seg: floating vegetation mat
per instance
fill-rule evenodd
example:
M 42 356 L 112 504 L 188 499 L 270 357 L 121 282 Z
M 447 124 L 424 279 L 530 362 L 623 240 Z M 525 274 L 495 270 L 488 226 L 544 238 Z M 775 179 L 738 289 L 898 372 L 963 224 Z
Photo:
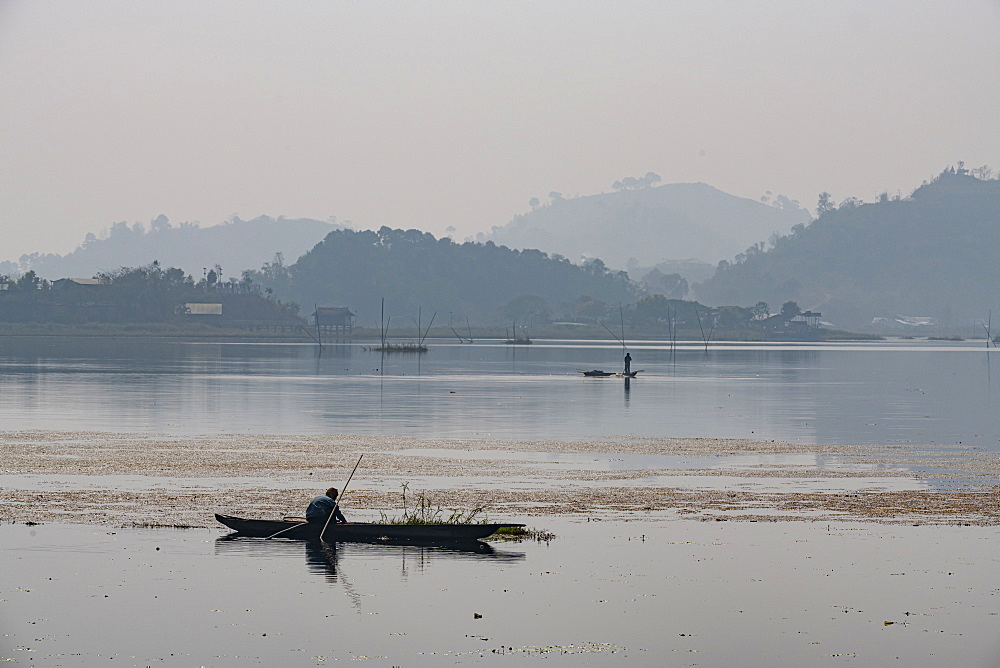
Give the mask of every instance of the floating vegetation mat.
M 1000 454 L 976 447 L 903 445 L 810 445 L 739 439 L 612 438 L 578 441 L 441 440 L 400 437 L 217 435 L 183 437 L 95 432 L 22 431 L 0 433 L 0 522 L 66 522 L 137 526 L 215 526 L 213 512 L 265 518 L 300 515 L 310 499 L 330 486 L 340 486 L 361 453 L 365 455 L 343 501 L 349 520 L 371 521 L 400 512 L 402 484 L 427 496 L 437 507 L 458 510 L 482 507 L 489 521 L 524 522 L 526 518 L 569 513 L 594 517 L 635 517 L 664 512 L 702 521 L 752 521 L 856 519 L 887 523 L 1000 524 Z

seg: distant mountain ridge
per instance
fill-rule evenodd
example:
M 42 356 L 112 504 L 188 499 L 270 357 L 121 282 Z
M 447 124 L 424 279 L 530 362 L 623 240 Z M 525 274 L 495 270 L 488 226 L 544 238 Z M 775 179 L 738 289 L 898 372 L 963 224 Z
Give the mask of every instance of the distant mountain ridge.
M 696 297 L 708 304 L 750 304 L 762 299 L 775 307 L 787 300 L 795 300 L 801 308 L 822 312 L 825 319 L 843 328 L 858 329 L 872 324 L 874 317 L 927 316 L 958 326 L 985 320 L 990 308 L 1000 314 L 1000 262 L 996 261 L 1000 243 L 1000 180 L 975 178 L 965 170 L 951 168 L 903 199 L 883 195 L 878 202 L 865 204 L 851 198 L 839 207 L 831 207 L 808 226 L 796 226 L 791 234 L 777 239 L 770 251 L 760 247 L 739 255 L 734 263 L 722 262 L 713 277 L 693 287 Z
M 506 225 L 494 228 L 485 238 L 512 248 L 533 248 L 564 256 L 577 263 L 582 258 L 599 257 L 610 267 L 623 268 L 632 265 L 652 266 L 666 259 L 695 258 L 714 264 L 722 259 L 730 258 L 755 243 L 766 240 L 775 233 L 786 233 L 796 224 L 808 222 L 811 218 L 809 212 L 781 198 L 788 206 L 781 208 L 728 194 L 704 183 L 680 183 L 564 199 L 555 196 L 551 203 L 516 217 Z
M 21 256 L 18 262 L 0 263 L 0 273 L 22 273 L 33 270 L 41 277 L 51 280 L 67 277 L 84 278 L 125 266 L 145 266 L 157 259 L 162 266 L 179 268 L 198 279 L 208 269 L 220 264 L 226 278 L 240 276 L 243 270 L 259 268 L 281 252 L 289 263 L 307 252 L 329 233 L 343 227 L 332 223 L 305 218 L 295 219 L 260 216 L 251 220 L 242 220 L 236 217 L 220 225 L 204 227 L 191 223 L 171 224 L 166 216 L 160 215 L 147 226 L 137 223 L 132 225 L 122 222 L 114 224 L 103 239 L 90 232 L 77 249 L 65 255 L 35 253 Z

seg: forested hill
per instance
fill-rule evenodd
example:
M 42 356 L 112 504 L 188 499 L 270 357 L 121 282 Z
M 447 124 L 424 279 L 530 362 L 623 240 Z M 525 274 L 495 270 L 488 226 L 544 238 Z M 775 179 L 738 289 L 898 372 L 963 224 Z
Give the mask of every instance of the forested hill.
M 301 303 L 305 315 L 315 306 L 349 306 L 359 317 L 359 325 L 372 326 L 379 322 L 381 301 L 384 297 L 387 314 L 393 314 L 399 324 L 409 326 L 421 307 L 424 314 L 438 313 L 437 325 L 448 323 L 448 317 L 464 324 L 467 315 L 473 324 L 491 324 L 529 316 L 538 320 L 569 318 L 580 308 L 602 302 L 612 305 L 636 301 L 637 289 L 624 272 L 610 272 L 599 259 L 579 267 L 564 259 L 553 259 L 538 250 L 515 251 L 492 243 L 457 243 L 416 230 L 395 230 L 384 227 L 377 231 L 335 230 L 291 267 L 268 265 L 250 275 L 254 282 L 273 289 L 278 298 Z
M 583 257 L 599 257 L 612 267 L 626 269 L 629 265 L 652 266 L 666 259 L 695 258 L 714 264 L 722 259 L 729 258 L 754 243 L 768 239 L 773 233 L 787 233 L 793 225 L 808 222 L 812 216 L 795 202 L 779 195 L 771 205 L 730 195 L 704 183 L 671 184 L 654 187 L 642 180 L 626 179 L 640 184 L 628 190 L 616 183 L 617 192 L 564 199 L 557 193 L 551 193 L 551 203 L 535 207 L 532 211 L 516 217 L 507 225 L 495 228 L 487 239 L 514 248 L 535 248 L 566 256 L 575 261 Z
M 801 307 L 823 312 L 825 319 L 847 329 L 869 324 L 875 316 L 930 316 L 955 325 L 986 318 L 989 308 L 1000 314 L 1000 264 L 996 255 L 1000 245 L 1000 180 L 977 179 L 964 170 L 951 168 L 906 198 L 891 199 L 883 195 L 877 203 L 864 204 L 850 199 L 837 208 L 830 207 L 808 226 L 796 226 L 790 235 L 778 238 L 770 251 L 758 246 L 737 257 L 736 263 L 721 263 L 713 277 L 694 287 L 697 298 L 711 304 L 751 303 L 760 299 L 776 305 L 794 299 Z
M 220 264 L 226 277 L 239 277 L 244 269 L 260 266 L 280 252 L 292 261 L 320 241 L 326 234 L 340 226 L 318 220 L 259 217 L 252 220 L 241 220 L 237 216 L 221 225 L 204 227 L 191 223 L 172 224 L 162 214 L 147 225 L 140 224 L 115 223 L 102 237 L 89 233 L 78 248 L 65 256 L 35 253 L 22 256 L 17 263 L 0 263 L 0 273 L 18 274 L 33 270 L 38 275 L 51 280 L 68 277 L 87 278 L 125 266 L 145 266 L 156 260 L 163 266 L 182 268 L 185 273 L 201 278 L 205 270 Z

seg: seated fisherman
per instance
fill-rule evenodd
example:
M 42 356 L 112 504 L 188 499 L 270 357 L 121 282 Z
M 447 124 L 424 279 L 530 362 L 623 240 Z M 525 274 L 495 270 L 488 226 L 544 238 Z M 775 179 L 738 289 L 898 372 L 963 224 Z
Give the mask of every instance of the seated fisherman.
M 339 506 L 336 502 L 339 491 L 335 488 L 329 488 L 324 495 L 317 496 L 310 503 L 307 508 L 305 515 L 308 522 L 313 523 L 325 524 L 330 513 L 334 513 L 332 520 L 333 523 L 346 523 L 346 519 L 340 510 Z

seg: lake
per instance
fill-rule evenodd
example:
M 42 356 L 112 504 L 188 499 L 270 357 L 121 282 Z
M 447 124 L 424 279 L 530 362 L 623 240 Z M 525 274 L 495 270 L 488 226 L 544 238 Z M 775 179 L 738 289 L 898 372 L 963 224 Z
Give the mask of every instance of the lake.
M 997 625 L 995 527 L 889 527 L 843 523 L 734 523 L 661 521 L 654 517 L 638 522 L 585 522 L 554 518 L 549 523 L 559 536 L 550 543 L 497 543 L 489 553 L 410 546 L 384 546 L 342 543 L 331 547 L 297 541 L 222 538 L 210 530 L 116 529 L 70 525 L 0 526 L 2 582 L 0 586 L 0 659 L 11 658 L 19 665 L 74 666 L 319 666 L 353 661 L 375 666 L 508 665 L 699 665 L 703 666 L 916 665 L 992 666 L 1000 655 Z
M 824 344 L 680 344 L 635 341 L 629 347 L 638 379 L 583 378 L 581 369 L 620 370 L 622 347 L 614 341 L 540 341 L 528 346 L 430 340 L 427 354 L 380 355 L 361 343 L 327 346 L 213 343 L 134 339 L 0 339 L 0 427 L 21 450 L 22 469 L 0 472 L 0 502 L 19 523 L 0 524 L 0 659 L 35 665 L 317 665 L 353 660 L 380 666 L 436 666 L 444 664 L 549 665 L 998 665 L 997 526 L 891 526 L 855 521 L 835 507 L 789 509 L 772 493 L 841 499 L 936 489 L 918 470 L 935 466 L 935 453 L 958 462 L 978 456 L 975 490 L 960 474 L 941 496 L 980 495 L 996 483 L 996 454 L 1000 452 L 1000 397 L 992 392 L 991 365 L 997 354 L 980 343 L 908 341 Z M 259 514 L 264 500 L 299 510 L 316 486 L 343 479 L 361 448 L 369 461 L 394 462 L 395 472 L 370 468 L 353 484 L 354 516 L 364 519 L 358 498 L 383 499 L 403 482 L 444 495 L 453 489 L 504 499 L 609 495 L 616 507 L 560 516 L 545 510 L 496 520 L 521 521 L 555 532 L 552 542 L 493 543 L 487 550 L 225 538 L 225 529 L 144 529 L 84 523 L 98 510 L 127 524 L 164 516 L 169 498 L 175 512 L 210 520 L 213 506 Z M 616 438 L 709 437 L 803 444 L 787 453 L 611 451 Z M 824 445 L 916 446 L 920 466 L 812 453 Z M 764 493 L 751 521 L 725 521 L 744 511 L 695 503 L 705 489 L 722 496 Z M 690 507 L 644 509 L 635 489 L 680 498 L 692 491 Z M 272 458 L 253 453 L 267 434 L 290 436 Z M 225 456 L 249 463 L 243 470 L 188 468 Z M 37 505 L 58 507 L 55 521 L 25 525 Z M 389 447 L 382 435 L 438 440 Z M 770 512 L 823 520 L 767 523 Z M 607 449 L 580 449 L 574 441 L 608 438 Z M 510 441 L 546 441 L 543 451 L 514 449 Z M 226 445 L 249 443 L 246 461 Z M 467 439 L 472 446 L 453 450 L 446 439 Z M 331 434 L 365 436 L 332 444 Z
M 430 339 L 428 353 L 380 355 L 363 344 L 327 345 L 321 355 L 316 345 L 187 343 L 159 339 L 0 339 L 0 430 L 49 429 L 149 432 L 163 434 L 233 433 L 410 435 L 423 437 L 570 440 L 617 435 L 773 439 L 799 443 L 888 444 L 892 443 L 969 444 L 1000 449 L 1000 390 L 992 392 L 991 363 L 1000 359 L 980 342 L 933 342 L 712 344 L 707 352 L 701 344 L 681 344 L 674 352 L 663 342 L 632 342 L 629 347 L 640 377 L 627 383 L 620 378 L 583 378 L 580 370 L 620 371 L 622 352 L 618 342 L 539 341 L 529 346 L 508 346 L 496 341 L 467 344 Z

